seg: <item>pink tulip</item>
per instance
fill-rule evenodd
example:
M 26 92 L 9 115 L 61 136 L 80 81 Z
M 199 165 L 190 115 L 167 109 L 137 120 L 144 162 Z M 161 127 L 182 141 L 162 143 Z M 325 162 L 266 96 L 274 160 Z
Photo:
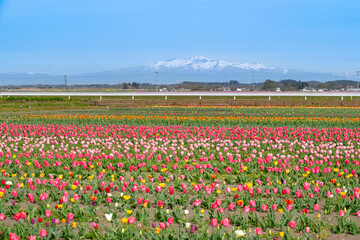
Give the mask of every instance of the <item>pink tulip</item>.
M 136 220 L 135 217 L 129 217 L 128 220 L 129 225 L 130 224 L 134 224 Z
M 358 217 L 360 217 L 360 210 L 359 210 L 354 214 Z
M 49 194 L 48 193 L 44 193 L 39 195 L 40 200 L 44 201 L 45 200 L 48 198 Z
M 195 206 L 200 206 L 201 202 L 201 200 L 197 199 L 193 202 L 194 207 Z
M 72 213 L 68 213 L 68 220 L 73 220 L 74 218 L 74 214 Z
M 313 207 L 314 211 L 319 211 L 319 205 L 318 204 L 314 204 Z
M 20 236 L 19 238 L 15 233 L 9 233 L 9 239 L 12 240 L 20 240 Z
M 304 183 L 303 185 L 303 189 L 306 190 L 308 190 L 310 187 L 310 183 Z
M 245 206 L 244 208 L 244 212 L 247 213 L 250 211 L 250 207 L 249 206 Z
M 277 210 L 277 206 L 278 205 L 274 204 L 273 203 L 272 208 L 275 212 Z
M 98 225 L 94 222 L 91 223 L 91 224 L 94 228 L 95 229 L 99 228 L 98 227 Z
M 45 216 L 49 218 L 51 217 L 51 210 L 45 210 Z
M 211 219 L 211 224 L 213 227 L 217 227 L 218 221 L 217 219 Z
M 344 210 L 340 210 L 339 212 L 339 216 L 342 217 L 345 215 L 345 211 Z
M 36 235 L 30 235 L 29 238 L 29 240 L 36 240 Z
M 267 205 L 263 204 L 261 206 L 261 210 L 265 212 L 266 210 L 267 212 Z
M 157 192 L 161 192 L 162 191 L 162 187 L 158 185 L 158 187 L 157 185 L 155 189 Z
M 18 192 L 14 190 L 13 192 L 12 190 L 12 195 L 14 198 L 17 197 Z
M 48 232 L 44 229 L 41 229 L 40 231 L 40 235 L 42 238 L 46 237 L 47 233 Z
M 76 194 L 74 194 L 74 200 L 76 201 L 80 200 L 80 195 Z
M 165 229 L 166 226 L 165 223 L 161 222 L 160 224 L 159 222 L 159 226 L 161 229 Z
M 228 208 L 231 212 L 236 206 L 236 204 L 234 203 L 230 203 L 228 207 Z
M 359 199 L 360 195 L 360 193 L 359 192 L 355 192 L 354 195 L 355 199 Z
M 333 193 L 329 191 L 327 191 L 326 194 L 328 198 L 329 198 L 333 197 Z
M 68 196 L 64 196 L 60 199 L 64 202 L 68 202 Z
M 227 218 L 226 218 L 222 220 L 221 223 L 222 225 L 226 227 L 230 225 L 230 220 Z

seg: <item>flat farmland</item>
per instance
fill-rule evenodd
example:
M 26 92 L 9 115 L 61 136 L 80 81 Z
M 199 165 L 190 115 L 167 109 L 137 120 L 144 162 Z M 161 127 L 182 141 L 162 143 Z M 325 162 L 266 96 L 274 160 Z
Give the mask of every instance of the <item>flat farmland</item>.
M 31 112 L 61 110 L 101 109 L 114 108 L 130 108 L 143 107 L 157 105 L 171 105 L 175 106 L 180 105 L 197 105 L 205 106 L 210 105 L 233 106 L 360 106 L 360 97 L 355 97 L 346 96 L 342 99 L 338 96 L 307 96 L 306 101 L 304 96 L 272 96 L 269 100 L 269 96 L 238 96 L 234 99 L 233 95 L 225 96 L 201 96 L 201 100 L 199 96 L 166 96 L 166 100 L 164 96 L 133 96 L 106 96 L 101 97 L 87 96 L 57 96 L 7 96 L 4 94 L 0 100 L 1 112 Z

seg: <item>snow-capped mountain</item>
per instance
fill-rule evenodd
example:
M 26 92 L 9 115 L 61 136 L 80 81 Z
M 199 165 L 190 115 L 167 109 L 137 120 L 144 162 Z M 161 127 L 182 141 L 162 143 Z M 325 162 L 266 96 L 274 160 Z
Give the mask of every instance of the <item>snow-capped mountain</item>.
M 117 84 L 125 82 L 153 83 L 164 83 L 168 84 L 179 83 L 186 81 L 213 82 L 226 82 L 230 80 L 236 80 L 243 83 L 251 83 L 254 77 L 255 82 L 263 82 L 267 79 L 278 81 L 282 79 L 291 79 L 305 81 L 326 81 L 347 79 L 352 80 L 356 79 L 355 75 L 329 73 L 309 72 L 298 70 L 283 69 L 266 66 L 260 63 L 245 63 L 231 62 L 224 60 L 217 60 L 199 56 L 201 57 L 175 58 L 164 61 L 160 61 L 137 67 L 92 73 L 68 75 L 68 84 Z M 63 76 L 59 76 L 44 74 L 19 74 L 12 74 L 0 73 L 0 85 L 8 85 L 63 84 Z
M 172 70 L 176 69 L 179 70 L 190 70 L 204 72 L 211 71 L 236 70 L 258 71 L 261 70 L 274 70 L 275 68 L 268 67 L 262 64 L 258 63 L 253 64 L 251 63 L 236 63 L 230 62 L 223 60 L 216 60 L 208 58 L 201 56 L 185 58 L 177 58 L 171 59 L 167 61 L 159 61 L 156 63 L 149 64 L 145 67 L 155 70 Z

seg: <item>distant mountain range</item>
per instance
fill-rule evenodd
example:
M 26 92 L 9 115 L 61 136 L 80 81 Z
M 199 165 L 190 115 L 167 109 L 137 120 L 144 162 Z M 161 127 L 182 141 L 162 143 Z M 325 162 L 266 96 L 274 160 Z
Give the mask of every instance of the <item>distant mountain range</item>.
M 171 84 L 180 83 L 185 81 L 208 82 L 224 82 L 234 80 L 244 83 L 251 83 L 254 77 L 255 82 L 264 82 L 267 78 L 278 81 L 284 79 L 292 79 L 304 81 L 318 81 L 322 82 L 334 80 L 355 80 L 356 76 L 349 74 L 340 74 L 330 73 L 312 72 L 297 70 L 282 69 L 266 66 L 260 63 L 238 63 L 212 59 L 201 57 L 180 58 L 176 58 L 149 64 L 144 66 L 92 73 L 67 75 L 68 85 L 77 84 L 117 84 L 125 82 L 131 82 L 159 84 Z M 16 85 L 63 84 L 64 82 L 63 76 L 59 75 L 52 75 L 44 73 L 0 73 L 0 86 Z

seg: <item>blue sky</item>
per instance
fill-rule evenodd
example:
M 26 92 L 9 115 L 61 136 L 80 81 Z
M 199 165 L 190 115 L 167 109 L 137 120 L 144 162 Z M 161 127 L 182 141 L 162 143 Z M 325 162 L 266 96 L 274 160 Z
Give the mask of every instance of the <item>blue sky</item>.
M 0 0 L 0 72 L 7 71 L 13 72 L 22 71 L 49 72 L 55 74 L 67 74 L 92 72 L 136 66 L 176 57 L 205 56 L 211 58 L 239 62 L 259 62 L 269 66 L 284 68 L 330 72 L 353 72 L 360 69 L 360 2 L 356 0 L 304 0 L 300 1 L 258 0 L 249 1 L 235 0 L 135 0 L 131 1 L 107 0 L 64 0 L 60 1 L 38 0 Z

